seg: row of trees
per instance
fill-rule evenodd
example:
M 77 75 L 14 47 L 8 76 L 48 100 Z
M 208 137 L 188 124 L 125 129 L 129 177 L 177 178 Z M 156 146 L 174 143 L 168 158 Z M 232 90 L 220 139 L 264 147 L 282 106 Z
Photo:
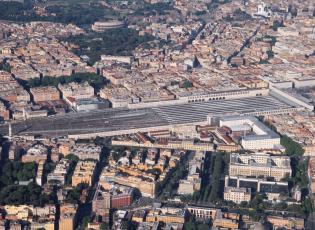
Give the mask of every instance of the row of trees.
M 56 197 L 53 193 L 48 195 L 44 193 L 42 193 L 42 188 L 34 182 L 30 183 L 31 184 L 21 186 L 17 185 L 10 185 L 3 188 L 0 192 L 0 201 L 1 205 L 17 205 L 24 204 L 38 206 L 43 206 L 48 203 L 52 204 L 56 201 Z
M 68 171 L 66 177 L 66 184 L 71 184 L 72 180 L 72 176 L 74 172 L 76 166 L 79 160 L 79 159 L 76 155 L 72 154 L 70 154 L 65 157 L 65 158 L 70 160 L 70 163 Z
M 205 170 L 206 169 L 203 174 L 203 179 L 201 180 L 206 181 L 202 184 L 201 191 L 201 195 L 199 201 L 206 202 L 216 202 L 220 200 L 221 199 L 222 189 L 221 176 L 227 173 L 228 167 L 227 167 L 229 160 L 229 156 L 230 155 L 219 152 L 215 153 L 212 153 L 210 158 L 208 161 L 206 158 L 206 162 L 208 166 L 208 171 L 205 166 Z
M 107 82 L 105 78 L 101 76 L 94 73 L 77 73 L 70 76 L 66 76 L 54 77 L 46 76 L 41 79 L 39 78 L 35 78 L 31 79 L 27 82 L 27 86 L 30 87 L 51 86 L 58 86 L 58 84 L 65 84 L 73 82 L 81 83 L 83 82 L 87 82 L 93 87 L 97 90 L 98 90 L 104 86 Z

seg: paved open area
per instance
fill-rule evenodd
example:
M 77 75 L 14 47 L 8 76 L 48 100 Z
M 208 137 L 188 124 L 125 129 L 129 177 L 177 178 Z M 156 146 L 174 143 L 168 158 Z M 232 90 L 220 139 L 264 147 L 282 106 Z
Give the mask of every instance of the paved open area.
M 290 108 L 291 106 L 271 96 L 264 96 L 260 97 L 253 97 L 231 100 L 210 101 L 201 103 L 195 103 L 178 105 L 158 107 L 152 109 L 162 116 L 166 121 L 172 124 L 182 124 L 194 122 L 198 122 L 206 120 L 207 115 L 211 114 L 216 115 L 236 113 L 244 114 L 245 113 L 257 112 L 277 109 L 281 109 Z
M 17 122 L 12 124 L 12 134 L 40 134 L 46 136 L 59 136 L 71 134 L 77 134 L 107 132 L 121 130 L 137 129 L 170 125 L 183 124 L 206 121 L 208 114 L 217 115 L 239 113 L 241 114 L 260 111 L 266 111 L 270 110 L 292 108 L 292 105 L 287 104 L 271 96 L 263 96 L 259 97 L 245 98 L 233 100 L 211 101 L 207 102 L 158 107 L 154 108 L 132 110 L 128 109 L 110 109 L 68 114 L 61 116 L 57 116 L 33 119 Z M 1 134 L 8 135 L 8 125 L 1 125 L 0 130 Z

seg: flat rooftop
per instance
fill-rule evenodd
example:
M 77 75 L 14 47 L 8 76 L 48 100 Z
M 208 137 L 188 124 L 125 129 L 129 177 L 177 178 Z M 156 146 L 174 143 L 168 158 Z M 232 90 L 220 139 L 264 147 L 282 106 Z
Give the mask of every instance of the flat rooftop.
M 47 137 L 81 134 L 98 133 L 136 129 L 149 128 L 153 127 L 177 125 L 202 122 L 206 122 L 208 115 L 222 115 L 240 114 L 273 110 L 295 108 L 300 107 L 290 105 L 271 96 L 262 96 L 258 97 L 254 97 L 231 100 L 212 101 L 206 102 L 182 104 L 142 109 L 108 109 L 85 112 L 71 113 L 61 115 L 46 117 L 29 119 L 24 121 L 19 121 L 12 123 L 12 135 L 35 135 L 39 134 Z M 8 124 L 0 125 L 0 133 L 4 135 L 8 135 Z

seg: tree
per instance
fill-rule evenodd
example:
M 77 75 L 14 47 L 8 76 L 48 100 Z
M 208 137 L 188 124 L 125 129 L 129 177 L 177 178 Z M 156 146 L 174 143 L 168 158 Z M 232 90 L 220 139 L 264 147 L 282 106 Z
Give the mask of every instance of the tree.
M 286 154 L 290 156 L 296 155 L 298 156 L 302 156 L 304 153 L 304 149 L 297 143 L 287 136 L 286 135 L 282 135 L 284 136 L 281 136 L 281 145 L 283 145 L 286 149 Z
M 66 184 L 71 184 L 72 178 L 72 176 L 78 161 L 79 161 L 79 159 L 76 155 L 72 154 L 70 154 L 65 157 L 65 158 L 70 160 L 70 163 L 67 175 L 66 176 Z
M 284 25 L 283 21 L 275 20 L 273 23 L 272 27 L 271 28 L 275 31 L 277 31 L 279 27 L 284 27 Z
M 87 82 L 94 88 L 98 91 L 101 88 L 107 83 L 106 79 L 102 76 L 98 75 L 94 73 L 76 73 L 69 76 L 52 77 L 48 76 L 44 76 L 42 79 L 36 78 L 31 79 L 27 82 L 27 86 L 30 87 L 50 86 L 54 86 L 56 87 L 60 84 L 67 84 L 73 82 L 80 83 Z
M 215 161 L 212 176 L 211 186 L 211 190 L 209 198 L 210 201 L 213 201 L 218 200 L 219 196 L 220 188 L 220 181 L 222 169 L 222 153 L 216 153 Z
M 100 227 L 101 230 L 108 230 L 109 228 L 109 227 L 108 223 L 103 222 Z
M 192 87 L 193 86 L 191 82 L 187 80 L 185 80 L 182 85 L 182 87 L 187 89 L 188 88 Z
M 85 216 L 84 218 L 83 216 L 82 222 L 82 226 L 83 224 L 84 228 L 88 228 L 87 227 L 90 221 L 90 217 L 89 216 Z

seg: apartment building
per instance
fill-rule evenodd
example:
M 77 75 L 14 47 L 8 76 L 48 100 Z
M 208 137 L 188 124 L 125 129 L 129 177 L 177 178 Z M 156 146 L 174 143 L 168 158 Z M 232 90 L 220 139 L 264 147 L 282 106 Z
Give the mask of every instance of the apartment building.
M 267 221 L 271 223 L 273 225 L 274 229 L 280 228 L 293 229 L 304 229 L 304 219 L 301 218 L 289 217 L 271 216 L 267 216 Z
M 62 93 L 63 99 L 67 100 L 67 98 L 80 99 L 85 99 L 90 98 L 94 96 L 94 88 L 87 83 L 89 82 L 85 82 L 80 84 L 75 82 L 72 82 L 68 84 L 59 84 L 58 87 L 59 89 Z
M 60 98 L 60 93 L 56 87 L 52 86 L 47 86 L 45 87 L 41 87 L 31 88 L 30 91 L 33 97 L 33 100 L 36 102 L 48 101 L 59 100 Z
M 73 154 L 79 157 L 80 160 L 85 160 L 92 159 L 98 161 L 100 160 L 100 156 L 102 148 L 101 147 L 94 144 L 74 144 L 76 145 L 71 145 L 69 148 L 69 154 Z
M 163 207 L 161 208 L 155 209 L 148 212 L 145 219 L 147 223 L 148 222 L 162 222 L 167 224 L 168 223 L 179 223 L 183 224 L 185 221 L 187 214 L 186 209 L 170 207 Z
M 229 187 L 225 187 L 224 190 L 224 200 L 232 201 L 235 203 L 239 204 L 242 202 L 249 202 L 251 199 L 251 192 L 250 188 L 241 188 Z
M 6 205 L 5 204 L 4 209 L 6 213 L 6 218 L 7 220 L 16 221 L 29 221 L 31 224 L 31 229 L 37 229 L 41 227 L 43 227 L 48 230 L 54 230 L 54 223 L 56 216 L 56 209 L 55 205 L 46 205 L 43 207 L 35 207 L 31 205 Z
M 92 184 L 92 183 L 94 176 L 96 166 L 96 162 L 94 161 L 79 161 L 76 166 L 74 172 L 72 176 L 72 186 L 74 186 L 74 187 L 81 183 L 84 183 L 89 185 L 90 187 Z
M 60 207 L 60 211 L 59 226 L 59 230 L 73 230 L 75 229 L 77 212 L 77 205 L 71 204 L 61 204 Z
M 187 206 L 187 210 L 198 219 L 206 219 L 204 220 L 211 219 L 215 220 L 217 216 L 221 216 L 222 214 L 220 209 L 211 208 L 198 206 Z
M 48 151 L 46 147 L 42 145 L 35 145 L 27 150 L 26 154 L 23 155 L 21 160 L 22 160 L 23 163 L 30 162 L 34 162 L 38 163 L 41 161 L 46 161 L 48 153 Z
M 113 208 L 117 208 L 117 209 L 131 205 L 133 200 L 133 195 L 134 189 L 130 187 L 113 185 L 109 188 L 104 188 L 103 186 L 99 185 L 94 195 L 92 202 L 92 209 L 95 213 L 97 216 L 102 218 L 102 220 L 107 220 L 109 217 L 109 209 Z
M 92 210 L 95 214 L 97 218 L 101 219 L 103 221 L 109 221 L 109 213 L 111 206 L 111 194 L 101 186 L 98 186 L 93 198 L 92 203 Z
M 142 196 L 154 198 L 155 196 L 155 190 L 156 182 L 153 177 L 144 176 L 130 175 L 127 173 L 122 173 L 124 174 L 118 173 L 116 169 L 107 167 L 105 167 L 100 177 L 99 183 L 104 187 L 106 187 L 110 185 L 110 183 L 113 183 L 139 189 L 140 193 L 141 192 Z
M 218 218 L 214 220 L 213 225 L 214 228 L 233 229 L 239 229 L 239 222 L 236 220 L 224 218 Z
M 56 166 L 53 172 L 49 173 L 47 177 L 47 182 L 53 183 L 56 182 L 61 184 L 62 185 L 66 184 L 65 183 L 66 176 L 69 169 L 70 163 L 71 162 L 67 159 L 64 159 L 64 158 L 60 160 Z

